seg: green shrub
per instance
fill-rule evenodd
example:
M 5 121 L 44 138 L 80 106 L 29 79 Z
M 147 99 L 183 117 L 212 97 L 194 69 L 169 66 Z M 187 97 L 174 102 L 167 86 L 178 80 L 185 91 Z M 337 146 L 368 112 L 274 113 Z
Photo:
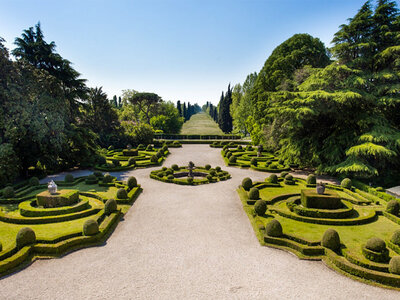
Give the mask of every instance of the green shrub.
M 276 174 L 271 174 L 269 177 L 269 181 L 270 183 L 274 183 L 274 184 L 278 183 L 278 178 Z
M 91 174 L 87 176 L 87 180 L 93 181 L 97 180 L 97 177 L 93 174 Z
M 256 158 L 252 158 L 250 162 L 251 165 L 256 166 L 257 166 L 257 159 Z
M 240 145 L 238 145 L 237 148 L 237 150 L 241 151 L 242 149 L 243 151 L 243 147 Z
M 189 184 L 192 184 L 193 182 L 193 177 L 188 177 L 187 180 Z
M 216 175 L 216 171 L 214 170 L 210 170 L 210 175 L 215 176 Z
M 178 141 L 174 141 L 172 144 L 176 146 L 181 146 L 181 143 Z
M 206 176 L 207 180 L 211 182 L 213 179 L 212 175 L 210 174 L 209 174 Z
M 130 157 L 128 161 L 128 165 L 133 166 L 136 164 L 136 159 L 132 157 Z
M 16 237 L 16 245 L 19 250 L 25 246 L 32 244 L 36 242 L 36 237 L 35 233 L 31 228 L 27 227 L 20 229 Z
M 396 200 L 393 200 L 389 201 L 386 208 L 386 212 L 387 212 L 396 216 L 399 214 L 400 207 L 400 203 Z
M 278 164 L 276 162 L 272 162 L 269 164 L 269 168 L 272 169 L 277 169 L 278 168 Z
M 148 151 L 154 150 L 153 149 L 152 145 L 149 144 L 146 148 L 147 152 Z
M 233 154 L 229 151 L 227 152 L 226 153 L 226 157 L 229 159 L 232 155 Z
M 226 151 L 230 148 L 229 147 L 225 145 L 224 147 L 223 145 L 223 151 L 227 152 Z
M 308 174 L 307 181 L 306 179 L 307 184 L 316 184 L 316 176 L 314 174 L 310 174 L 309 176 Z
M 167 177 L 168 180 L 173 180 L 174 178 L 175 177 L 171 174 L 170 173 Z
M 103 183 L 111 183 L 113 180 L 114 179 L 113 176 L 112 176 L 108 173 L 106 173 L 103 178 Z
M 3 250 L 1 241 L 0 244 L 0 252 Z
M 106 215 L 109 216 L 109 215 L 117 210 L 117 203 L 115 199 L 108 199 L 105 204 L 104 210 Z
M 400 275 L 400 256 L 395 256 L 393 257 L 392 257 L 389 263 L 389 271 L 390 273 Z
M 130 176 L 127 181 L 127 184 L 130 190 L 135 187 L 137 186 L 137 181 L 135 177 L 134 176 Z
M 243 179 L 242 182 L 242 186 L 244 190 L 248 191 L 252 188 L 253 184 L 251 179 L 247 177 Z
M 165 152 L 168 150 L 168 146 L 167 145 L 163 145 L 161 149 L 164 153 Z
M 74 181 L 74 176 L 71 174 L 66 174 L 64 180 L 66 182 L 70 183 Z
M 165 173 L 164 172 L 161 172 L 157 173 L 157 175 L 160 179 L 161 178 L 165 176 Z
M 280 176 L 281 178 L 285 178 L 286 176 L 286 175 L 290 174 L 286 171 L 285 171 L 281 173 Z
M 334 251 L 336 251 L 340 249 L 340 239 L 339 235 L 336 230 L 332 229 L 327 229 L 324 234 L 322 238 L 321 245 Z
M 282 165 L 284 164 L 284 160 L 283 159 L 279 159 L 278 162 L 281 166 Z
M 375 237 L 373 237 L 369 239 L 365 245 L 365 249 L 366 248 L 369 250 L 376 252 L 384 252 L 386 249 L 386 244 L 381 238 Z
M 38 178 L 36 177 L 31 177 L 29 180 L 29 185 L 32 186 L 38 186 L 40 183 Z
M 254 210 L 257 215 L 262 216 L 264 215 L 267 209 L 267 205 L 266 201 L 262 200 L 257 200 L 254 206 Z
M 375 190 L 379 192 L 385 192 L 385 189 L 382 187 L 377 187 Z
M 179 166 L 177 164 L 173 164 L 171 167 L 174 171 L 178 171 L 179 170 Z
M 144 150 L 145 148 L 146 147 L 142 144 L 139 144 L 137 148 L 139 150 Z
M 235 155 L 234 157 L 233 154 L 229 159 L 229 163 L 236 163 L 237 159 Z
M 275 219 L 274 219 L 268 223 L 265 228 L 265 232 L 268 236 L 275 237 L 280 237 L 284 234 L 283 233 L 282 227 L 279 221 Z
M 346 178 L 342 180 L 341 185 L 344 188 L 351 189 L 352 185 L 352 183 L 351 179 L 347 178 Z
M 153 163 L 157 163 L 158 161 L 158 159 L 156 155 L 155 155 L 151 156 L 150 162 L 151 161 Z
M 397 245 L 400 246 L 400 230 L 396 230 L 393 234 L 391 238 L 391 241 L 392 243 Z
M 16 195 L 15 194 L 13 187 L 9 186 L 8 186 L 3 189 L 3 197 L 6 198 L 12 198 Z
M 251 188 L 249 192 L 249 199 L 252 200 L 258 200 L 259 198 L 259 192 L 258 188 Z
M 169 175 L 173 175 L 173 173 L 174 173 L 172 169 L 167 169 L 164 173 L 168 176 Z
M 122 165 L 121 164 L 120 161 L 116 159 L 113 159 L 111 160 L 114 167 L 118 167 Z
M 97 234 L 99 231 L 99 226 L 96 220 L 90 219 L 86 221 L 85 222 L 83 226 L 83 234 L 86 236 L 91 236 Z
M 102 165 L 106 164 L 106 158 L 102 156 L 99 156 L 98 159 L 98 164 Z
M 117 199 L 126 199 L 128 198 L 127 191 L 123 188 L 121 188 L 117 190 Z
M 98 178 L 103 178 L 103 173 L 100 171 L 94 171 L 93 174 Z
M 218 172 L 222 171 L 221 170 L 221 167 L 217 166 L 216 168 L 215 166 L 215 170 Z
M 211 169 L 211 165 L 207 164 L 206 163 L 205 168 L 206 170 L 210 170 Z
M 288 174 L 285 176 L 284 183 L 288 185 L 293 185 L 295 182 L 293 176 L 291 174 Z

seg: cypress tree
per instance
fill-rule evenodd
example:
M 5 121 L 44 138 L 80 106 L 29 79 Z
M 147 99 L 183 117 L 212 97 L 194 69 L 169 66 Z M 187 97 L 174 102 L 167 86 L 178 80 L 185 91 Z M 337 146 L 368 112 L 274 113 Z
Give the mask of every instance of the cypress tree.
M 182 109 L 180 100 L 177 101 L 177 106 L 178 112 L 180 117 L 182 117 Z
M 183 105 L 183 115 L 182 115 L 184 119 L 185 122 L 187 119 L 187 115 L 186 102 L 184 102 Z

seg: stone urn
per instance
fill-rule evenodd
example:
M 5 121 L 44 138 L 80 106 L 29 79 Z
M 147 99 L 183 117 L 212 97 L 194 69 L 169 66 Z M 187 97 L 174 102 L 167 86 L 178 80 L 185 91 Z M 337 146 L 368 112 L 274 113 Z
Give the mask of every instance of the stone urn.
M 53 195 L 57 193 L 57 186 L 53 180 L 51 180 L 48 184 L 48 190 L 51 195 Z
M 325 190 L 325 185 L 324 183 L 320 183 L 316 185 L 316 192 L 321 195 L 324 194 Z

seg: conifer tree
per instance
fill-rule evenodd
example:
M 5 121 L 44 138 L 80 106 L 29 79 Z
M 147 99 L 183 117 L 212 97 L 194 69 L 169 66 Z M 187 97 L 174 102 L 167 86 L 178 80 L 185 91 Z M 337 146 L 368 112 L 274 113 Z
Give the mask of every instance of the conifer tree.
M 182 117 L 182 109 L 180 100 L 177 101 L 177 106 L 178 112 L 180 117 Z

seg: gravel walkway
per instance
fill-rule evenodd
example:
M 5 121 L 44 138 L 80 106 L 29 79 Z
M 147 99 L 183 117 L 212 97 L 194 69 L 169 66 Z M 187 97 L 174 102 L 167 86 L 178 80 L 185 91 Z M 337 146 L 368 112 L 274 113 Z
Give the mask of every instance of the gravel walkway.
M 304 261 L 287 252 L 260 246 L 235 190 L 243 178 L 248 176 L 255 180 L 263 180 L 268 174 L 244 169 L 225 167 L 219 150 L 203 145 L 184 145 L 183 149 L 171 149 L 172 153 L 163 165 L 168 166 L 174 163 L 182 165 L 191 160 L 198 165 L 209 163 L 213 166 L 219 165 L 231 173 L 232 179 L 224 182 L 194 187 L 182 186 L 159 182 L 149 178 L 150 168 L 117 174 L 122 178 L 135 175 L 144 191 L 104 246 L 80 250 L 59 259 L 39 260 L 24 270 L 0 280 L 0 299 L 395 299 L 400 297 L 399 292 L 374 287 L 354 281 L 327 268 L 323 263 Z

